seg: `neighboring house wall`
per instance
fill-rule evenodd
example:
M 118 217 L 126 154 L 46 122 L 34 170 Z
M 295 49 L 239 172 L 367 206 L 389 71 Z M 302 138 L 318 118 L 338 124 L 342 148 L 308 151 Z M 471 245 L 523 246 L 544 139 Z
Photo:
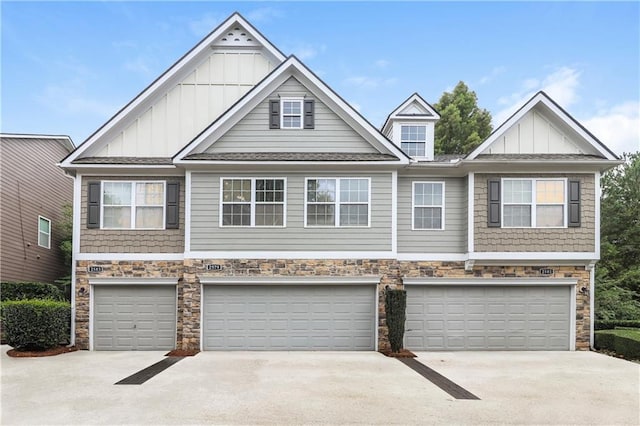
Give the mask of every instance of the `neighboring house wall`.
M 211 153 L 232 152 L 328 152 L 374 153 L 378 152 L 355 131 L 295 79 L 291 77 L 210 147 L 207 151 Z M 281 97 L 295 97 L 315 100 L 315 129 L 269 129 L 269 99 L 277 99 Z
M 212 173 L 193 173 L 191 180 L 192 184 L 191 207 L 191 251 L 231 250 L 316 251 L 391 251 L 391 217 L 392 183 L 391 173 L 350 173 L 346 172 L 332 173 L 323 172 L 250 174 L 229 172 L 224 174 Z M 271 228 L 255 227 L 220 227 L 220 177 L 232 178 L 237 177 L 277 177 L 286 178 L 286 227 Z M 371 177 L 370 227 L 304 227 L 305 178 L 309 177 Z
M 73 180 L 55 165 L 68 154 L 69 150 L 59 141 L 51 138 L 21 137 L 3 137 L 0 143 L 1 154 L 0 159 L 1 180 L 0 197 L 0 281 L 36 281 L 51 282 L 71 273 L 71 269 L 63 266 L 63 255 L 59 247 L 61 241 L 59 228 L 62 218 L 62 205 L 67 204 L 72 205 L 73 189 Z M 38 246 L 38 216 L 43 216 L 51 221 L 51 237 L 49 249 Z
M 466 178 L 433 178 L 407 177 L 403 176 L 398 178 L 398 253 L 463 253 L 467 251 L 466 243 L 467 235 L 467 189 Z M 444 230 L 412 230 L 412 192 L 413 182 L 430 182 L 445 182 L 445 199 Z
M 474 223 L 474 246 L 476 252 L 595 252 L 596 235 L 595 228 L 595 211 L 596 199 L 595 178 L 593 174 L 475 174 Z M 581 181 L 581 223 L 580 227 L 571 228 L 491 228 L 487 226 L 487 179 L 509 178 L 541 178 L 560 177 Z
M 109 143 L 93 155 L 100 156 L 154 156 L 167 157 L 172 155 L 213 121 L 267 75 L 276 66 L 260 52 L 248 50 L 244 52 L 232 51 L 226 52 L 216 51 L 165 93 L 150 102 L 145 111 L 123 130 L 114 135 Z
M 184 178 L 175 176 L 155 177 L 91 176 L 82 176 L 81 189 L 81 201 L 80 242 L 80 253 L 180 253 L 184 251 L 184 231 L 185 216 L 184 211 L 185 189 Z M 96 182 L 105 180 L 121 180 L 125 181 L 136 180 L 161 180 L 175 182 L 180 182 L 180 192 L 179 229 L 150 230 L 135 230 L 91 229 L 87 228 L 87 182 Z

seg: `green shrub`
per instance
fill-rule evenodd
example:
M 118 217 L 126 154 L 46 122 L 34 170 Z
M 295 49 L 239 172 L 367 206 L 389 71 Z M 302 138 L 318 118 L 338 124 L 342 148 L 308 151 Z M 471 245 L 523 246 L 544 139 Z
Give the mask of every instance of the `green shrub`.
M 403 346 L 403 342 L 406 314 L 406 291 L 398 289 L 387 289 L 385 295 L 385 303 L 386 321 L 389 332 L 389 340 L 392 352 L 399 352 Z
M 614 329 L 618 327 L 623 327 L 640 328 L 640 320 L 596 320 L 594 324 L 594 330 L 605 330 Z
M 61 301 L 64 300 L 64 296 L 60 289 L 53 284 L 37 282 L 0 282 L 0 301 L 35 299 L 48 299 Z
M 69 303 L 61 301 L 47 300 L 31 300 L 6 301 L 1 303 L 1 314 L 4 331 L 7 344 L 16 349 L 27 350 L 35 350 L 51 348 L 70 341 L 70 324 L 71 308 Z
M 626 358 L 635 359 L 640 359 L 640 329 L 630 329 L 603 330 L 595 332 L 595 340 L 594 344 L 597 349 L 605 349 L 613 351 Z

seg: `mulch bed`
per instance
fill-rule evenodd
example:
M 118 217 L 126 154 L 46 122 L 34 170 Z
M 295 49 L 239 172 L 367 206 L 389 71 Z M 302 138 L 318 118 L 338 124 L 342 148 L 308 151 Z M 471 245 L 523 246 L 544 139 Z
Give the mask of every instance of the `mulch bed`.
M 402 349 L 398 352 L 392 352 L 391 350 L 383 351 L 382 352 L 385 356 L 389 357 L 398 358 L 413 358 L 417 357 L 415 354 L 410 351 L 406 349 Z
M 190 356 L 194 356 L 196 355 L 201 351 L 197 350 L 185 350 L 177 349 L 171 351 L 164 355 L 167 356 L 181 357 Z
M 53 356 L 65 353 L 73 352 L 78 350 L 75 346 L 71 347 L 63 346 L 56 347 L 44 350 L 32 351 L 21 350 L 11 349 L 7 351 L 7 355 L 11 357 L 42 357 Z

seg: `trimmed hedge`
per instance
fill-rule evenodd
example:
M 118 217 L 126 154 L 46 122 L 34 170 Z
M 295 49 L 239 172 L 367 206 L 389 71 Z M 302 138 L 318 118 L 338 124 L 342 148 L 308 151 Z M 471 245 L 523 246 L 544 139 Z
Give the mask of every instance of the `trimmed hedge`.
M 48 299 L 60 301 L 65 299 L 64 295 L 57 286 L 48 283 L 34 282 L 0 282 L 0 301 L 38 299 Z
M 406 314 L 406 291 L 398 289 L 387 289 L 385 296 L 385 303 L 386 321 L 389 332 L 389 341 L 392 352 L 399 352 L 403 346 L 403 342 Z
M 640 359 L 640 329 L 616 329 L 614 330 L 600 330 L 595 333 L 595 340 L 594 344 L 597 349 L 606 349 L 611 350 L 626 358 L 635 359 Z
M 70 326 L 71 308 L 69 303 L 61 301 L 49 300 L 33 300 L 2 301 L 1 308 L 1 315 L 5 337 L 7 344 L 18 350 L 39 350 L 55 347 L 70 340 Z
M 623 327 L 640 328 L 640 320 L 596 320 L 594 324 L 594 330 L 607 330 L 614 329 L 617 327 Z

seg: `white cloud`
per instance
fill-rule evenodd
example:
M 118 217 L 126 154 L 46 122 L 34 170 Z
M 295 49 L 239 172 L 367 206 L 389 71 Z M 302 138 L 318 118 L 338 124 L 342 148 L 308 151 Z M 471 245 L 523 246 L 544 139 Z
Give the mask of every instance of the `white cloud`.
M 376 88 L 382 86 L 391 86 L 397 83 L 397 78 L 387 78 L 385 79 L 376 77 L 362 76 L 353 76 L 355 77 L 350 77 L 344 80 L 344 83 L 349 86 L 353 86 L 368 89 Z
M 379 68 L 386 68 L 390 63 L 390 61 L 384 59 L 380 59 L 376 61 L 375 61 L 374 65 Z
M 155 75 L 155 71 L 152 71 L 152 69 L 148 64 L 144 58 L 140 57 L 127 62 L 123 65 L 126 70 L 141 74 L 146 77 L 151 77 L 149 76 Z
M 226 16 L 219 14 L 213 14 L 207 13 L 199 19 L 191 21 L 188 24 L 189 28 L 193 34 L 199 37 L 203 37 L 209 33 L 215 28 L 222 23 Z
M 108 117 L 117 111 L 116 105 L 93 98 L 87 95 L 81 85 L 73 82 L 61 85 L 52 85 L 46 86 L 42 94 L 37 96 L 37 100 L 43 105 L 49 109 L 66 116 L 79 115 L 87 115 L 102 117 Z
M 634 101 L 628 101 L 607 109 L 600 110 L 592 117 L 581 120 L 581 123 L 593 134 L 612 150 L 618 154 L 625 152 L 633 152 L 640 151 L 640 102 Z
M 262 7 L 249 12 L 246 15 L 247 20 L 250 22 L 268 22 L 276 18 L 280 18 L 284 15 L 282 11 L 278 9 L 271 7 Z
M 579 86 L 580 71 L 569 67 L 562 67 L 541 79 L 533 78 L 529 78 L 523 81 L 520 89 L 512 94 L 502 97 L 498 99 L 498 104 L 506 106 L 496 113 L 493 117 L 494 126 L 500 125 L 538 91 L 542 90 L 554 100 L 565 108 L 575 103 L 579 98 L 577 94 L 577 90 Z
M 502 66 L 497 66 L 492 69 L 489 74 L 485 75 L 486 76 L 481 77 L 478 84 L 481 85 L 488 83 L 492 81 L 498 76 L 502 74 L 506 71 L 506 67 Z
M 322 45 L 314 46 L 310 44 L 300 44 L 295 47 L 291 49 L 294 55 L 303 61 L 313 58 L 322 52 L 326 51 L 326 45 Z

